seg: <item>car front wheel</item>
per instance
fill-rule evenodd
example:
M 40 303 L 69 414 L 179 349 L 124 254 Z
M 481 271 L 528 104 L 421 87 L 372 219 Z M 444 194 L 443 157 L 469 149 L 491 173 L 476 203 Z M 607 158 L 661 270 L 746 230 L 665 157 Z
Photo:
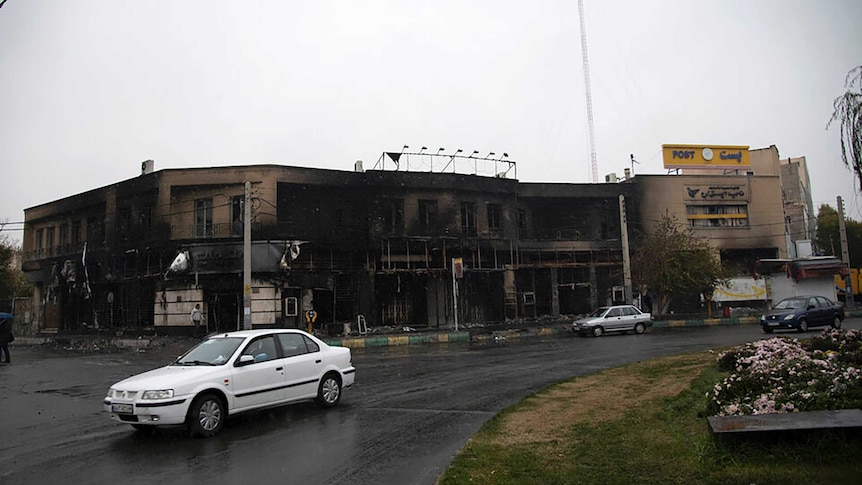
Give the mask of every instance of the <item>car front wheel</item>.
M 638 334 L 643 334 L 645 330 L 645 325 L 642 323 L 637 323 L 634 328 L 635 333 Z
M 833 322 L 832 324 L 832 328 L 836 329 L 840 329 L 841 327 L 842 322 L 840 317 L 838 316 L 834 316 Z
M 603 335 L 604 331 L 604 330 L 601 326 L 597 326 L 593 328 L 592 333 L 594 337 L 599 337 Z
M 769 334 L 773 333 L 773 329 L 772 328 L 762 327 L 763 332 L 767 334 Z
M 808 330 L 808 325 L 807 320 L 803 319 L 799 321 L 798 330 L 800 332 L 807 332 Z
M 340 401 L 341 395 L 341 379 L 334 373 L 329 373 L 324 376 L 320 383 L 318 392 L 317 401 L 320 404 L 325 407 L 331 407 L 336 405 Z
M 209 393 L 198 396 L 194 401 L 189 410 L 187 417 L 187 425 L 191 436 L 209 437 L 218 433 L 221 429 L 227 416 L 225 405 L 220 398 L 213 394 Z

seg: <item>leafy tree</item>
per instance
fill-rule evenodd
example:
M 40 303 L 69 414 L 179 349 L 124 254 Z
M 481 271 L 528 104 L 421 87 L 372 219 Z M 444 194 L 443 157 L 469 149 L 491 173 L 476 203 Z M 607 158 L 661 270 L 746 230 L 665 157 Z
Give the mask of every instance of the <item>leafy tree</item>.
M 834 99 L 833 105 L 834 109 L 832 116 L 827 124 L 827 130 L 834 121 L 840 124 L 841 152 L 843 163 L 853 170 L 862 191 L 862 66 L 858 66 L 848 72 L 845 82 L 846 93 Z
M 695 236 L 691 230 L 682 226 L 676 217 L 665 214 L 656 225 L 652 233 L 646 236 L 633 257 L 634 276 L 638 285 L 647 289 L 653 296 L 654 306 L 652 312 L 659 316 L 665 313 L 673 298 L 678 296 L 702 294 L 709 299 L 717 286 L 728 278 L 726 270 L 722 267 L 718 253 L 710 244 L 708 240 Z
M 837 210 L 827 204 L 822 204 L 819 208 L 817 218 L 817 228 L 816 239 L 817 253 L 821 255 L 834 255 L 840 259 L 842 255 L 839 230 L 839 218 Z M 846 218 L 845 223 L 846 228 L 850 261 L 850 267 L 859 268 L 862 263 L 862 223 Z
M 22 271 L 14 264 L 16 259 L 20 253 L 20 248 L 14 244 L 7 235 L 0 233 L 0 301 L 8 301 L 15 297 L 24 297 L 30 295 L 31 287 L 27 281 Z

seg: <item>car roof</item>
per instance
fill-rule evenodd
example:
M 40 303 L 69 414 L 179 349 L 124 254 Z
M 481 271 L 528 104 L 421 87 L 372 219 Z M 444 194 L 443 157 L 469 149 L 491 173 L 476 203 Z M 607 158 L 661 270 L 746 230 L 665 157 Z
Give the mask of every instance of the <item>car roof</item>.
M 297 329 L 273 328 L 269 329 L 259 329 L 235 331 L 213 334 L 209 337 L 254 337 L 274 333 L 298 333 L 306 335 L 306 333 Z

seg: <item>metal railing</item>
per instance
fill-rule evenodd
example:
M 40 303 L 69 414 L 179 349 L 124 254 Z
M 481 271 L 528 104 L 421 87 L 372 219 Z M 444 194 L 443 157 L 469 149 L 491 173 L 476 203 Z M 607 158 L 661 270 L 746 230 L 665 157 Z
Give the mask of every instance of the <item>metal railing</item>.
M 242 237 L 243 233 L 243 227 L 241 224 L 227 223 L 214 223 L 210 224 L 174 225 L 171 226 L 171 239 L 212 239 Z M 252 222 L 252 232 L 261 228 L 261 223 L 257 222 Z
M 45 247 L 23 252 L 23 261 L 30 261 L 54 257 L 69 256 L 83 253 L 84 242 L 74 243 Z

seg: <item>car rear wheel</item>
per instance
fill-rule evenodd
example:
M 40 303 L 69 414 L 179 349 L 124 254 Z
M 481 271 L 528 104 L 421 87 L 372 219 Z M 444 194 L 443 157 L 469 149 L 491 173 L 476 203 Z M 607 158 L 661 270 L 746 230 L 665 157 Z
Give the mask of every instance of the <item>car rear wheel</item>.
M 316 400 L 321 405 L 325 407 L 331 407 L 336 405 L 340 401 L 341 395 L 341 381 L 339 376 L 334 373 L 329 373 L 324 376 L 319 385 L 318 395 Z
M 599 326 L 597 326 L 593 328 L 592 333 L 594 337 L 599 337 L 603 335 L 604 331 L 603 327 Z
M 834 316 L 832 325 L 832 328 L 836 329 L 840 329 L 841 327 L 842 322 L 840 317 L 838 316 Z
M 643 334 L 645 330 L 645 325 L 642 323 L 637 323 L 634 328 L 635 333 L 638 334 Z
M 803 319 L 799 321 L 798 330 L 800 332 L 807 332 L 808 330 L 808 325 L 807 320 Z
M 187 417 L 187 426 L 192 436 L 209 437 L 218 433 L 223 426 L 227 415 L 225 406 L 222 400 L 214 394 L 208 393 L 197 396 L 190 407 Z

